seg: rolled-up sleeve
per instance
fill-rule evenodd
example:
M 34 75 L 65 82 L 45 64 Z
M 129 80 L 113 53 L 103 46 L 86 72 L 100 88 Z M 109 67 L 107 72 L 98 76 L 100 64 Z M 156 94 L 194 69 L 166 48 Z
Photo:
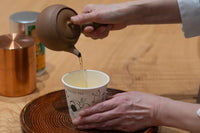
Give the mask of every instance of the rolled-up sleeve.
M 186 38 L 197 36 L 200 36 L 200 0 L 177 0 L 178 2 L 180 12 L 182 21 L 182 29 Z

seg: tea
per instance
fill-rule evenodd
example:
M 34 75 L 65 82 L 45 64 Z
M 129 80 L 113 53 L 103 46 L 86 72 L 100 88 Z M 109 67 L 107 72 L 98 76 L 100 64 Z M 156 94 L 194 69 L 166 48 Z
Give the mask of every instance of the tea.
M 84 69 L 83 64 L 83 60 L 81 55 L 79 58 L 80 65 L 81 73 L 80 78 L 81 78 L 80 82 L 81 80 L 81 83 L 79 83 L 79 87 L 83 88 L 87 88 L 88 87 L 87 78 L 87 74 Z

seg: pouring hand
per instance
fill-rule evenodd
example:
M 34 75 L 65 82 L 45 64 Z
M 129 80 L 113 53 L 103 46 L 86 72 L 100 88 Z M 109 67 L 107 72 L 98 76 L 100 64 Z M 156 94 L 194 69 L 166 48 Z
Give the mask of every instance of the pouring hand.
M 73 23 L 81 25 L 90 22 L 94 22 L 102 24 L 107 24 L 107 26 L 102 26 L 98 28 L 95 31 L 94 28 L 92 26 L 88 26 L 84 28 L 83 33 L 88 37 L 90 37 L 94 39 L 101 39 L 108 36 L 110 30 L 118 30 L 126 27 L 127 26 L 126 22 L 128 19 L 127 5 L 126 3 L 120 4 L 102 5 L 95 5 L 91 4 L 86 6 L 83 10 L 82 13 L 76 16 L 71 17 L 71 20 Z
M 107 24 L 109 25 L 103 27 L 103 26 L 94 30 L 93 27 L 86 27 L 83 32 L 86 36 L 91 37 L 94 39 L 103 38 L 107 36 L 108 36 L 110 30 L 118 30 L 124 28 L 128 25 L 135 24 L 161 24 L 176 23 L 180 23 L 181 21 L 177 0 L 136 0 L 134 1 L 130 1 L 122 3 L 106 5 L 91 5 L 93 4 L 88 5 L 84 8 L 82 13 L 76 16 L 71 17 L 71 20 L 73 23 L 81 25 L 90 22 L 94 22 L 103 24 Z
M 80 117 L 76 118 L 73 122 L 78 128 L 83 129 L 88 129 L 92 128 L 104 130 L 120 130 L 128 132 L 130 132 L 146 128 L 152 126 L 153 126 L 158 124 L 155 118 L 156 118 L 158 107 L 159 109 L 159 104 L 161 97 L 143 93 L 137 92 L 127 92 L 119 94 L 118 94 L 114 96 L 110 99 L 104 102 L 97 104 L 94 106 L 87 108 L 79 112 Z

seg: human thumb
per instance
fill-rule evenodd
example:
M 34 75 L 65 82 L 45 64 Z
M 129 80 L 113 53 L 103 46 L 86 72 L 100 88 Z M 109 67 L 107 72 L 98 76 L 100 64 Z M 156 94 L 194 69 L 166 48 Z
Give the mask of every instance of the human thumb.
M 92 14 L 93 13 L 84 13 L 74 16 L 71 17 L 71 22 L 73 22 L 75 24 L 81 25 L 85 23 L 92 22 L 93 22 L 93 18 L 94 18 Z

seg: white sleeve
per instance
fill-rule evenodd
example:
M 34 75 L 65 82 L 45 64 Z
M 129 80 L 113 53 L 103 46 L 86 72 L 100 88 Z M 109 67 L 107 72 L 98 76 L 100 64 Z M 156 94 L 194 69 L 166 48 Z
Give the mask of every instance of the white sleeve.
M 182 21 L 182 29 L 186 38 L 190 37 L 199 36 L 200 36 L 200 0 L 177 0 L 178 2 L 180 12 Z

